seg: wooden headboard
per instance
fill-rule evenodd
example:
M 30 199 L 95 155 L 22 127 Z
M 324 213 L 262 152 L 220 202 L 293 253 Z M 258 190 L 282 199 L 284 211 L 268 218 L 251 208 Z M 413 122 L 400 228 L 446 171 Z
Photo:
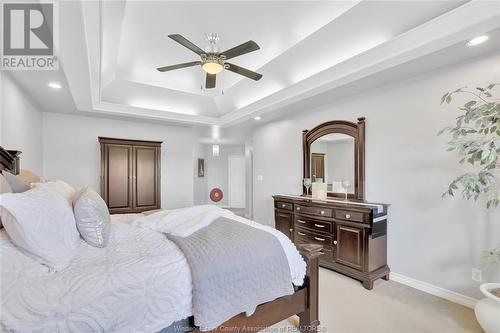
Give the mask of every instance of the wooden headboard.
M 0 172 L 5 170 L 10 172 L 14 174 L 19 174 L 20 169 L 20 165 L 19 156 L 21 153 L 20 151 L 12 150 L 7 150 L 0 146 Z

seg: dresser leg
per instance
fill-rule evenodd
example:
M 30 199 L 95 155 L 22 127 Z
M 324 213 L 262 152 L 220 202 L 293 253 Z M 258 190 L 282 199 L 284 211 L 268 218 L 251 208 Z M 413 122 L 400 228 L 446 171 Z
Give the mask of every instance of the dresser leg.
M 362 281 L 362 283 L 365 289 L 370 290 L 372 290 L 374 284 L 372 280 L 366 280 Z
M 390 274 L 389 273 L 387 274 L 381 278 L 385 279 L 383 280 L 389 281 L 390 277 Z

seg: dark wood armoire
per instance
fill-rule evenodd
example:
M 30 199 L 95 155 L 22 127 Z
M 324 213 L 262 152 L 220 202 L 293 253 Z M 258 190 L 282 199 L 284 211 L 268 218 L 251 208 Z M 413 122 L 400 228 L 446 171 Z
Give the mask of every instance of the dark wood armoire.
M 120 139 L 103 137 L 99 137 L 101 149 L 101 195 L 107 204 L 111 214 L 118 213 L 124 213 L 141 212 L 161 208 L 161 146 L 162 142 L 156 141 L 147 141 Z

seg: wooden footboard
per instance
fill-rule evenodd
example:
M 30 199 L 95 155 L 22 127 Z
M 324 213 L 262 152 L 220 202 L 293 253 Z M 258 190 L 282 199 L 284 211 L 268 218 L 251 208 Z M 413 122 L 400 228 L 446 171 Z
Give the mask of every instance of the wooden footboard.
M 313 244 L 301 244 L 297 246 L 300 252 L 307 264 L 307 270 L 304 285 L 296 289 L 293 295 L 282 297 L 270 302 L 259 305 L 253 315 L 247 317 L 244 313 L 234 317 L 227 321 L 212 332 L 256 332 L 295 315 L 299 315 L 299 331 L 306 332 L 316 331 L 319 324 L 318 315 L 318 259 L 321 254 L 322 246 Z

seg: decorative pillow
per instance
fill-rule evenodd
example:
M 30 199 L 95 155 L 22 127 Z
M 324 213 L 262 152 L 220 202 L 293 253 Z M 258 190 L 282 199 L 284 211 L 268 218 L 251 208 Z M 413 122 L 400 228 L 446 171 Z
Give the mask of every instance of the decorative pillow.
M 1 173 L 0 175 L 0 194 L 7 193 L 12 193 L 12 189 L 11 187 L 4 176 Z
M 32 172 L 28 170 L 21 170 L 19 175 L 15 175 L 9 172 L 4 170 L 2 173 L 7 181 L 11 188 L 13 193 L 21 193 L 26 191 L 31 188 L 31 183 L 35 183 L 40 181 L 40 177 Z
M 72 204 L 74 197 L 76 193 L 76 189 L 67 183 L 61 180 L 56 180 L 54 181 L 50 181 L 38 183 L 34 183 L 32 184 L 32 188 L 37 188 L 55 191 L 57 192 L 67 200 L 70 205 Z
M 110 234 L 110 215 L 107 205 L 97 192 L 90 188 L 83 188 L 75 198 L 73 209 L 77 228 L 84 240 L 91 246 L 102 248 L 108 245 Z
M 66 199 L 56 192 L 37 188 L 21 193 L 8 193 L 0 195 L 0 215 L 4 226 L 13 243 L 40 262 L 57 271 L 68 266 L 76 253 L 79 241 L 79 237 L 72 210 Z

